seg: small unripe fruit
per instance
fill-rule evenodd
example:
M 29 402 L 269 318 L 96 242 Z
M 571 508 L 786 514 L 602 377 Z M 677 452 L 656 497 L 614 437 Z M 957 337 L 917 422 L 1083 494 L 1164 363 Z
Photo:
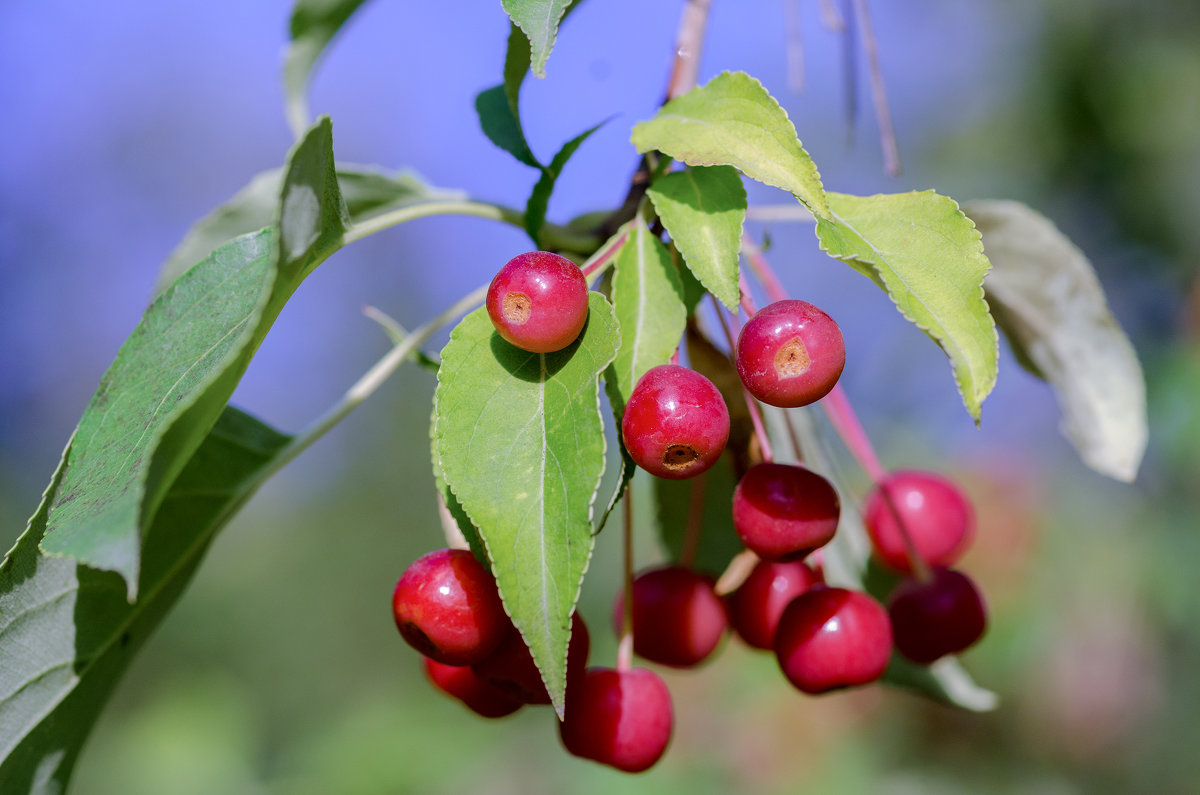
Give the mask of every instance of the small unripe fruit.
M 572 755 L 593 760 L 626 772 L 641 772 L 653 766 L 661 757 L 669 743 L 673 727 L 673 711 L 669 691 L 661 678 L 651 671 L 637 668 L 623 672 L 605 668 L 592 668 L 587 670 L 577 690 L 573 691 L 566 705 L 565 720 L 559 725 L 561 742 Z
M 728 627 L 728 615 L 724 602 L 714 591 L 714 583 L 710 578 L 681 566 L 670 566 L 644 571 L 635 578 L 632 586 L 633 598 L 632 616 L 633 622 L 634 652 L 643 658 L 665 665 L 677 667 L 691 667 L 703 662 L 718 646 Z M 618 593 L 614 606 L 613 619 L 615 632 L 620 633 L 624 612 L 623 594 Z
M 392 599 L 393 615 L 400 634 L 415 649 L 430 658 L 448 665 L 463 666 L 482 660 L 496 648 L 512 625 L 503 609 L 493 577 L 468 551 L 453 549 L 443 549 L 423 556 L 411 564 L 398 581 Z
M 870 683 L 880 678 L 887 666 L 893 644 L 888 614 L 881 604 L 865 593 L 841 588 L 816 587 L 796 598 L 782 613 L 776 632 L 775 651 L 782 670 L 788 680 L 802 692 L 813 694 Z
M 956 562 L 971 544 L 974 532 L 974 511 L 968 499 L 953 482 L 932 472 L 914 471 L 896 471 L 879 483 L 869 496 L 864 507 L 864 521 L 877 557 L 890 568 L 907 573 L 913 573 L 901 529 L 901 524 L 911 539 L 919 555 L 931 566 L 949 566 Z
M 932 570 L 932 581 L 907 580 L 898 585 L 889 598 L 888 609 L 897 651 L 909 659 L 922 664 L 929 664 L 946 655 L 961 652 L 980 640 L 986 629 L 986 610 L 981 596 L 971 579 L 961 572 L 938 566 Z
M 748 320 L 738 337 L 735 359 L 738 373 L 747 390 L 760 401 L 777 407 L 796 407 L 813 403 L 828 393 L 837 382 L 845 363 L 845 347 L 840 329 L 830 316 L 810 303 L 798 300 L 782 300 L 765 307 Z
M 750 468 L 735 487 L 732 505 L 733 521 L 736 531 L 745 545 L 763 559 L 776 560 L 800 558 L 829 542 L 835 535 L 840 515 L 840 502 L 836 490 L 824 477 L 801 466 L 764 462 Z
M 478 677 L 470 666 L 451 666 L 439 663 L 426 657 L 423 661 L 424 668 L 429 679 L 437 688 L 464 703 L 469 709 L 486 718 L 496 718 L 506 716 L 520 709 L 523 703 Z
M 760 560 L 740 587 L 730 597 L 731 624 L 740 637 L 750 646 L 761 649 L 773 649 L 779 619 L 790 602 L 813 587 L 823 584 L 821 577 L 802 561 L 777 562 Z
M 723 398 L 712 382 L 699 373 L 681 366 L 668 364 L 652 368 L 643 375 L 630 394 L 622 420 L 622 437 L 629 454 L 639 466 L 656 476 L 669 479 L 691 478 L 710 468 L 721 455 L 729 436 L 729 414 Z
M 517 256 L 503 266 L 490 284 L 486 299 L 487 311 L 499 335 L 513 345 L 529 352 L 546 353 L 563 349 L 576 340 L 585 325 L 588 313 L 588 288 L 586 279 L 577 265 L 566 258 L 550 252 L 534 251 Z
M 472 667 L 480 678 L 523 703 L 544 705 L 552 702 L 530 652 L 520 633 L 514 626 L 493 653 Z M 567 668 L 567 696 L 585 671 L 590 649 L 590 636 L 583 620 L 576 612 L 572 617 L 572 631 L 568 647 Z

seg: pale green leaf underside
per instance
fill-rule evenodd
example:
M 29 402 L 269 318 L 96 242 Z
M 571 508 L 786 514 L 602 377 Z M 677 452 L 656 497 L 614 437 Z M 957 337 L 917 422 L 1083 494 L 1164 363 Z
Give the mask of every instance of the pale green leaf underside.
M 740 295 L 738 278 L 741 237 L 747 204 L 745 189 L 736 170 L 727 166 L 694 167 L 664 175 L 656 180 L 647 192 L 656 212 L 688 267 L 706 289 L 730 309 L 736 312 Z
M 604 468 L 605 444 L 600 408 L 598 376 L 615 357 L 620 337 L 612 308 L 598 292 L 589 294 L 589 319 L 580 339 L 564 350 L 547 354 L 527 353 L 500 339 L 483 307 L 463 318 L 444 349 L 436 396 L 435 444 L 445 479 L 484 541 L 505 607 L 526 641 L 560 716 L 564 704 L 567 647 L 571 616 L 592 551 L 592 507 Z
M 296 0 L 290 23 L 291 40 L 285 53 L 284 74 L 285 109 L 289 124 L 298 137 L 310 124 L 306 93 L 310 74 L 325 48 L 353 13 L 363 4 L 366 0 Z
M 794 126 L 783 109 L 757 80 L 742 72 L 723 72 L 707 84 L 667 102 L 651 120 L 639 123 L 633 128 L 632 141 L 639 153 L 656 150 L 692 166 L 729 165 L 758 181 L 789 191 L 818 216 L 828 217 L 829 209 L 818 170 L 798 138 Z
M 503 0 L 503 6 L 513 22 L 524 32 L 530 43 L 530 65 L 535 76 L 545 77 L 545 64 L 554 45 L 559 23 L 572 0 Z
M 102 379 L 76 430 L 70 461 L 49 512 L 41 550 L 49 554 L 71 557 L 92 567 L 120 573 L 126 581 L 131 599 L 136 595 L 141 552 L 141 531 L 149 526 L 165 492 L 219 417 L 251 357 L 290 295 L 311 270 L 341 244 L 346 218 L 333 167 L 331 124 L 324 118 L 292 149 L 280 195 L 277 226 L 228 242 L 187 272 L 155 300 Z
M 831 219 L 818 219 L 816 229 L 822 250 L 868 276 L 886 291 L 903 315 L 933 338 L 949 357 L 959 391 L 970 414 L 978 422 L 982 402 L 996 382 L 998 340 L 995 325 L 983 296 L 982 281 L 990 266 L 983 252 L 978 231 L 952 199 L 927 191 L 864 197 L 828 192 Z
M 988 299 L 998 323 L 1020 359 L 1029 363 L 1053 386 L 1061 409 L 1063 430 L 1088 466 L 1103 474 L 1127 482 L 1135 479 L 1148 439 L 1145 381 L 1135 350 L 1110 311 L 1105 294 L 1087 257 L 1046 218 L 1022 203 L 1008 201 L 974 201 L 963 206 L 983 235 L 983 243 L 993 267 L 984 284 Z
M 686 322 L 681 283 L 670 253 L 639 217 L 630 225 L 628 238 L 617 256 L 612 284 L 612 299 L 621 337 L 621 346 L 606 376 L 606 387 L 613 405 L 620 414 L 638 379 L 652 367 L 668 363 L 681 341 Z
M 235 409 L 227 408 L 167 494 L 146 537 L 137 604 L 128 604 L 125 585 L 115 573 L 94 570 L 65 558 L 44 556 L 37 550 L 44 531 L 47 512 L 61 479 L 56 475 L 37 514 L 0 569 L 0 793 L 57 793 L 63 791 L 86 737 L 125 668 L 183 590 L 215 534 L 252 493 L 260 473 L 290 439 Z

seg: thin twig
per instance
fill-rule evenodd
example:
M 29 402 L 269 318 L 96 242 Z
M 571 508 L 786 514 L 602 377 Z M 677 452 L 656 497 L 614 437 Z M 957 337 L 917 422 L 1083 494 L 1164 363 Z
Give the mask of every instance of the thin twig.
M 876 40 L 874 34 L 867 0 L 853 0 L 868 66 L 872 98 L 879 125 L 885 172 L 890 177 L 897 177 L 902 172 L 896 137 L 883 81 Z
M 805 81 L 804 50 L 803 37 L 799 0 L 785 0 L 784 4 L 787 75 L 787 84 L 790 91 L 799 92 L 803 90 Z
M 765 430 L 761 409 L 757 401 L 747 390 L 743 388 L 743 395 L 759 445 L 763 461 L 773 461 L 773 451 Z M 729 312 L 726 318 L 726 310 L 713 295 L 712 299 L 716 313 L 723 332 L 729 345 L 731 356 L 736 356 L 736 336 L 729 323 L 737 323 L 736 316 Z M 754 310 L 750 309 L 749 314 Z
M 841 13 L 833 0 L 820 0 L 819 4 L 822 22 L 825 27 L 832 32 L 837 33 L 841 33 L 844 29 L 845 25 L 845 21 Z
M 696 84 L 711 0 L 688 0 L 683 10 L 677 35 L 675 55 L 672 70 L 667 89 L 667 100 L 673 99 L 692 89 Z
M 633 531 L 632 492 L 628 489 L 623 499 L 623 516 L 624 520 L 623 537 L 623 605 L 621 627 L 617 655 L 617 671 L 626 672 L 632 668 L 633 650 L 633 570 L 634 566 L 633 551 Z
M 845 101 L 845 115 L 847 146 L 852 145 L 858 116 L 856 41 L 855 25 L 850 14 L 846 12 L 843 16 L 842 36 L 843 74 Z M 847 12 L 851 10 L 851 0 L 843 0 L 844 6 Z

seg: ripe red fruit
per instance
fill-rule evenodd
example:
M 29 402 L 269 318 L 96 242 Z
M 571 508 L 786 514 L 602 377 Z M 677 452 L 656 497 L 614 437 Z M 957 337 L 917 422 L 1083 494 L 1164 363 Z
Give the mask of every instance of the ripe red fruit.
M 886 669 L 892 648 L 892 637 L 888 614 L 882 606 L 867 594 L 853 590 L 818 586 L 799 596 L 784 610 L 777 627 L 775 650 L 783 673 L 794 686 L 805 693 L 817 694 L 836 689 L 866 684 L 878 679 Z
M 461 701 L 470 709 L 483 717 L 492 718 L 502 717 L 519 710 L 523 703 L 477 676 L 470 666 L 452 666 L 443 664 L 425 657 L 423 663 L 427 676 L 437 688 Z
M 750 468 L 735 488 L 732 504 L 734 526 L 743 543 L 763 559 L 774 560 L 800 558 L 829 542 L 834 536 L 840 515 L 840 501 L 836 491 L 826 478 L 800 466 L 763 462 Z
M 868 497 L 864 510 L 864 520 L 877 557 L 888 566 L 899 571 L 912 574 L 912 570 L 898 520 L 902 523 L 920 556 L 931 566 L 947 566 L 956 562 L 970 545 L 974 531 L 974 511 L 968 499 L 954 483 L 935 473 L 919 471 L 896 471 L 878 484 Z
M 656 366 L 645 373 L 630 394 L 622 421 L 622 438 L 632 458 L 642 468 L 659 477 L 671 479 L 690 478 L 708 469 L 719 457 L 725 446 L 729 433 L 729 414 L 723 398 L 712 382 L 698 372 L 676 365 Z
M 830 316 L 810 303 L 798 300 L 782 300 L 765 307 L 748 320 L 738 338 L 735 361 L 740 377 L 747 390 L 760 401 L 777 407 L 796 407 L 813 403 L 828 393 L 837 382 L 845 363 L 845 347 L 840 329 Z
M 476 674 L 483 680 L 523 703 L 532 704 L 550 704 L 551 700 L 527 646 L 518 630 L 513 626 L 509 633 L 492 654 L 472 667 Z M 572 632 L 568 648 L 567 663 L 567 694 L 571 693 L 575 684 L 582 676 L 586 667 L 590 649 L 590 636 L 583 620 L 576 612 L 572 617 Z
M 501 268 L 490 284 L 486 300 L 487 311 L 497 331 L 506 341 L 523 350 L 539 353 L 553 352 L 568 346 L 578 337 L 586 322 L 588 311 L 588 288 L 586 279 L 577 265 L 566 258 L 550 252 L 534 251 L 513 258 Z
M 773 649 L 779 619 L 787 606 L 794 598 L 823 582 L 819 575 L 801 561 L 776 562 L 760 560 L 740 587 L 732 595 L 730 601 L 731 623 L 734 629 L 749 646 L 762 649 Z
M 897 651 L 909 659 L 922 664 L 928 664 L 946 655 L 963 651 L 981 638 L 986 628 L 986 611 L 980 594 L 971 579 L 961 572 L 948 568 L 936 567 L 931 581 L 906 580 L 896 587 L 889 599 L 888 609 Z
M 641 572 L 633 581 L 633 633 L 635 654 L 661 664 L 677 667 L 689 667 L 699 664 L 713 652 L 723 637 L 728 626 L 728 616 L 724 601 L 714 593 L 714 582 L 709 577 L 679 566 L 669 566 Z M 619 635 L 622 623 L 624 604 L 623 594 L 618 593 L 613 612 L 614 628 Z
M 606 668 L 589 668 L 566 704 L 565 720 L 559 725 L 561 742 L 572 755 L 593 760 L 627 772 L 641 772 L 653 766 L 663 754 L 670 740 L 673 726 L 673 710 L 669 692 L 661 678 L 651 671 L 637 668 L 623 672 Z
M 426 656 L 444 664 L 460 666 L 480 661 L 496 648 L 512 624 L 503 609 L 493 576 L 466 550 L 442 549 L 425 555 L 409 566 L 397 583 L 392 601 L 394 619 L 402 637 L 414 648 Z

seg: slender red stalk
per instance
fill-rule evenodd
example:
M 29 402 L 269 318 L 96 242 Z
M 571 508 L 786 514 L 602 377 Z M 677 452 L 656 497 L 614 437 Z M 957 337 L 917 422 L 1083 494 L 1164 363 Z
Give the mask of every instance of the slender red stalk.
M 703 523 L 704 507 L 707 473 L 702 473 L 690 480 L 689 508 L 679 558 L 679 565 L 689 569 L 693 568 L 698 550 Z
M 773 461 L 773 452 L 766 433 L 760 407 L 756 399 L 743 388 L 743 395 L 750 414 L 755 434 L 758 438 L 764 461 Z M 735 355 L 736 347 L 735 336 L 726 318 L 724 308 L 718 303 L 714 296 L 713 300 L 719 322 L 730 347 L 731 355 Z M 729 317 L 731 321 L 736 323 L 736 317 L 730 313 Z
M 623 498 L 623 588 L 624 592 L 622 621 L 617 654 L 617 671 L 626 672 L 632 668 L 633 648 L 633 569 L 634 565 L 633 546 L 633 537 L 632 490 L 627 490 Z

